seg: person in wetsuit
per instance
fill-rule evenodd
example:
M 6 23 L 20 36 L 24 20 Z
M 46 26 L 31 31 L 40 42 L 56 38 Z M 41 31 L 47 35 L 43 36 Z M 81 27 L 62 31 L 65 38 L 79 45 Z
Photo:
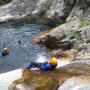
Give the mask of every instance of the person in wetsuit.
M 57 65 L 57 59 L 55 57 L 51 57 L 50 61 L 44 62 L 45 63 L 32 62 L 30 64 L 27 68 L 28 69 L 35 68 L 36 67 L 40 69 L 40 70 L 47 71 L 55 69 Z
M 2 51 L 2 56 L 6 56 L 10 53 L 9 52 L 8 48 L 3 48 Z

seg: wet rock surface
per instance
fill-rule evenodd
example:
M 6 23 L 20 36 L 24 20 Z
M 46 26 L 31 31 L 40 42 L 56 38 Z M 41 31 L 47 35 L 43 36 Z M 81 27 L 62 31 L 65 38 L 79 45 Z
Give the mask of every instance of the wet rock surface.
M 82 88 L 84 88 L 84 85 L 86 88 L 86 85 L 89 85 L 89 84 L 90 80 L 90 79 L 85 79 L 86 78 L 90 78 L 90 60 L 85 60 L 87 61 L 82 60 L 80 61 L 75 61 L 68 65 L 64 66 L 59 69 L 50 71 L 45 71 L 47 72 L 43 71 L 36 70 L 34 71 L 26 70 L 26 69 L 23 71 L 22 78 L 13 82 L 13 84 L 11 86 L 13 85 L 13 88 L 19 88 L 20 88 L 19 85 L 24 86 L 24 85 L 29 88 L 31 89 L 29 90 L 43 90 L 41 89 L 46 90 L 57 90 L 57 89 L 63 90 L 60 88 L 67 88 L 71 85 L 72 86 L 73 84 L 70 84 L 69 86 L 70 81 L 69 83 L 70 80 L 72 81 L 75 83 L 79 84 L 80 83 L 80 85 L 81 83 L 81 86 L 84 81 L 84 83 L 88 83 L 86 84 L 84 84 Z M 79 81 L 84 79 L 84 80 L 83 82 L 79 83 L 81 82 Z M 65 86 L 67 82 L 69 82 L 67 86 Z M 25 90 L 28 90 L 26 87 Z M 89 90 L 90 88 L 90 87 L 88 86 Z M 68 79 L 70 78 L 70 79 L 69 81 Z M 72 78 L 75 77 L 74 79 Z M 79 76 L 80 78 L 79 80 Z M 66 81 L 67 79 L 68 81 Z M 59 87 L 59 89 L 57 88 Z M 11 89 L 13 90 L 15 90 L 13 89 Z M 21 90 L 23 89 L 19 89 Z M 68 89 L 64 89 L 66 90 Z M 84 77 L 81 77 L 82 76 Z M 18 89 L 15 89 L 16 90 Z

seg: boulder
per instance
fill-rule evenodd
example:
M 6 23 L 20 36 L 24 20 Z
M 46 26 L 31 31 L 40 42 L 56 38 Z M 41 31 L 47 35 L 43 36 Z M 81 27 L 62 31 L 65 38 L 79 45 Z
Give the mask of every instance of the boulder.
M 88 77 L 81 75 L 83 76 L 73 77 L 65 81 L 58 89 L 59 90 L 89 90 L 90 88 L 90 76 L 86 76 Z
M 73 47 L 75 41 L 75 37 L 73 36 L 76 36 L 72 33 L 76 33 L 75 30 L 77 31 L 78 26 L 79 28 L 80 21 L 79 20 L 75 20 L 75 21 L 68 22 L 57 27 L 47 33 L 44 34 L 33 39 L 33 41 L 39 44 L 43 44 L 44 45 L 48 48 L 53 49 L 60 48 L 65 49 L 69 49 Z

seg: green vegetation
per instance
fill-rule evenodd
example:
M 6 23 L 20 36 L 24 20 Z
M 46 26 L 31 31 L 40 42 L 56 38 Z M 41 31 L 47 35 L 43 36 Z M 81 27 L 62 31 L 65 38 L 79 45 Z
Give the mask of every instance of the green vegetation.
M 3 5 L 8 3 L 12 0 L 0 0 L 0 5 Z
M 89 21 L 85 21 L 81 22 L 80 26 L 78 27 L 82 28 L 86 26 L 90 25 L 90 19 Z
M 82 31 L 69 31 L 71 32 L 66 32 L 65 34 L 68 38 L 73 39 L 73 38 L 80 39 L 81 37 L 81 36 L 80 32 Z

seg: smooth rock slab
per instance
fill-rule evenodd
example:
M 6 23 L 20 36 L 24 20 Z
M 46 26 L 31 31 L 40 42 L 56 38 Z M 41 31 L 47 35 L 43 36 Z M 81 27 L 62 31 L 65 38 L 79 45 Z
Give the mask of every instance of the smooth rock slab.
M 22 69 L 18 69 L 18 70 L 11 71 L 6 73 L 0 74 L 0 90 L 8 90 L 9 85 L 15 80 L 19 79 L 20 77 L 21 79 L 22 73 Z
M 65 89 L 66 90 L 70 90 L 70 89 L 68 89 L 66 88 L 67 86 L 61 88 L 61 87 L 59 87 L 61 85 L 62 87 L 62 85 L 64 82 L 69 83 L 66 85 L 69 85 L 68 88 L 72 87 L 72 88 L 74 89 L 71 89 L 73 90 L 77 90 L 77 88 L 86 88 L 85 87 L 89 88 L 90 82 L 90 75 L 89 77 L 90 73 L 90 60 L 84 61 L 86 60 L 82 60 L 78 61 L 78 60 L 70 64 L 62 67 L 60 67 L 60 69 L 50 71 L 46 71 L 34 70 L 35 71 L 25 70 L 27 69 L 23 70 L 23 72 L 22 77 L 20 79 L 16 80 L 11 84 L 14 85 L 13 88 L 17 88 L 13 90 L 17 90 L 18 87 L 19 89 L 18 85 L 20 86 L 21 84 L 21 87 L 24 87 L 24 85 L 29 86 L 28 88 L 30 88 L 30 90 L 56 90 L 58 88 L 58 86 L 60 90 L 64 90 L 65 87 Z M 69 78 L 70 80 L 71 83 L 66 82 Z M 83 83 L 86 86 L 82 87 Z M 76 86 L 77 84 L 77 87 L 74 86 Z M 74 80 L 74 84 L 73 82 Z M 21 88 L 20 90 L 22 90 Z M 27 88 L 26 90 L 28 90 Z M 76 78 L 73 78 L 74 77 Z M 80 84 L 80 87 L 79 86 Z M 76 87 L 74 88 L 73 87 Z
M 78 77 L 73 77 L 65 81 L 58 89 L 59 90 L 90 90 L 90 76 L 80 76 Z

